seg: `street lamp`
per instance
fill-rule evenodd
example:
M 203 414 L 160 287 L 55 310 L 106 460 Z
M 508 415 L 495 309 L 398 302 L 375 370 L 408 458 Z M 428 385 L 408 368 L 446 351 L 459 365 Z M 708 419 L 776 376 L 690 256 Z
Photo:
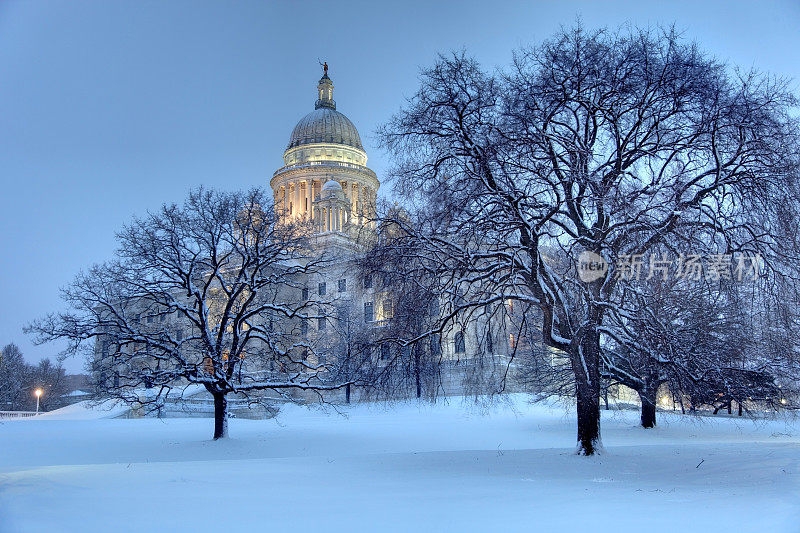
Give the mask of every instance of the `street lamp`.
M 41 388 L 37 388 L 34 392 L 35 395 L 37 399 L 36 408 L 36 415 L 38 415 L 39 411 L 39 401 L 41 396 L 43 392 Z

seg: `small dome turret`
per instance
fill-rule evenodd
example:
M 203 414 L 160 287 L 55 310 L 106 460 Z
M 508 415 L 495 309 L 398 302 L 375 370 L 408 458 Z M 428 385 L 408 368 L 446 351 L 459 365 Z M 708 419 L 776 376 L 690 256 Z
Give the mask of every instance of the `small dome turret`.
M 325 198 L 343 198 L 345 197 L 343 189 L 340 183 L 334 180 L 329 180 L 323 184 L 320 190 L 320 197 L 324 199 Z
M 333 180 L 330 180 L 323 184 L 321 191 L 323 192 L 328 191 L 342 190 L 341 186 L 338 182 Z

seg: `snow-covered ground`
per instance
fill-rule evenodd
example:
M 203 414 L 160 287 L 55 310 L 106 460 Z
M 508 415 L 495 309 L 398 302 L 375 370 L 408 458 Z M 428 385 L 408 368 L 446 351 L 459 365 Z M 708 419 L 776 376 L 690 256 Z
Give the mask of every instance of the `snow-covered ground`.
M 446 405 L 356 406 L 346 410 L 348 417 L 294 406 L 286 407 L 276 421 L 231 420 L 231 439 L 211 442 L 211 419 L 93 419 L 84 408 L 31 420 L 0 421 L 0 531 L 234 531 L 375 531 L 569 531 L 726 532 L 800 532 L 800 423 L 779 420 L 755 423 L 734 418 L 702 419 L 660 414 L 660 426 L 652 431 L 636 427 L 636 412 L 603 414 L 604 454 L 590 459 L 573 455 L 574 419 L 563 407 L 530 406 L 518 395 L 510 406 L 481 411 L 452 400 Z

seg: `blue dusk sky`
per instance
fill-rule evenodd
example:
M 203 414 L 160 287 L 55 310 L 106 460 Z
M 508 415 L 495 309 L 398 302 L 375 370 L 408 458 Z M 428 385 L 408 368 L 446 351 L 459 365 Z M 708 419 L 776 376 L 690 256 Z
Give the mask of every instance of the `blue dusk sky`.
M 0 345 L 17 342 L 30 362 L 59 353 L 60 345 L 34 346 L 22 332 L 23 325 L 38 316 L 61 309 L 59 291 L 81 268 L 110 258 L 115 248 L 115 232 L 132 216 L 184 198 L 190 188 L 201 185 L 224 189 L 266 187 L 273 171 L 282 165 L 282 154 L 296 120 L 313 109 L 320 59 L 329 62 L 338 108 L 357 125 L 373 168 L 380 178 L 388 167 L 386 155 L 377 150 L 375 132 L 416 89 L 419 69 L 434 62 L 437 53 L 465 48 L 487 66 L 507 66 L 513 49 L 543 40 L 579 17 L 589 29 L 630 23 L 641 26 L 674 24 L 710 54 L 730 64 L 771 72 L 792 79 L 795 92 L 800 84 L 800 1 L 545 2 L 268 2 L 5 0 L 0 2 Z M 66 360 L 67 371 L 82 372 L 84 361 Z

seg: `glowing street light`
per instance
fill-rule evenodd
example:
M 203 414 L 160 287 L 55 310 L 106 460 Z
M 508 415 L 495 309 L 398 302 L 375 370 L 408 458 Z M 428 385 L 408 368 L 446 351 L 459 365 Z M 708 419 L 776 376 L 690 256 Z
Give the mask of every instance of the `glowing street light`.
M 41 396 L 43 392 L 41 388 L 37 388 L 34 392 L 35 395 L 37 399 L 36 408 L 36 413 L 38 416 L 39 410 L 39 401 Z

